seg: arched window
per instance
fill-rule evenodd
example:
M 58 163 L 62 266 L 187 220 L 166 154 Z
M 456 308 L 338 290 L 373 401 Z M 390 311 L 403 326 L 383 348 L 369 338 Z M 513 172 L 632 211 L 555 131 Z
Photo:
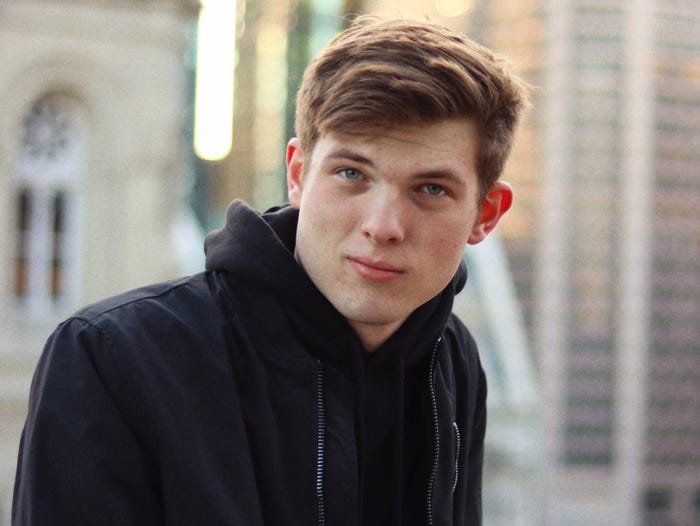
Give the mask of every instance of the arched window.
M 85 165 L 85 134 L 80 105 L 71 97 L 61 94 L 52 94 L 39 99 L 24 117 L 19 145 L 14 165 L 15 234 L 12 291 L 21 309 L 32 314 L 42 315 L 61 307 L 72 307 L 78 295 L 77 261 L 81 180 Z

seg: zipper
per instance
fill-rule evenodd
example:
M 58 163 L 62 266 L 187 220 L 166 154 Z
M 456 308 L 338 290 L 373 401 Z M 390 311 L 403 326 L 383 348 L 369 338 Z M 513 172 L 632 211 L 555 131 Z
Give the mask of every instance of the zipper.
M 316 492 L 318 525 L 325 526 L 325 510 L 323 486 L 324 482 L 325 435 L 325 409 L 323 387 L 323 370 L 321 361 L 319 359 L 316 375 L 316 398 L 317 420 L 317 437 L 316 460 Z
M 440 448 L 439 424 L 438 417 L 437 399 L 435 391 L 434 378 L 437 351 L 443 338 L 439 337 L 436 342 L 433 348 L 429 369 L 428 386 L 432 412 L 433 433 L 434 441 L 434 453 L 433 462 L 428 484 L 427 493 L 427 522 L 428 526 L 433 526 L 433 500 L 434 486 L 437 476 Z
M 456 440 L 456 456 L 454 468 L 454 477 L 452 489 L 452 494 L 454 495 L 458 484 L 459 478 L 459 462 L 461 446 L 461 437 L 458 425 L 455 420 L 453 423 L 453 428 L 455 432 Z

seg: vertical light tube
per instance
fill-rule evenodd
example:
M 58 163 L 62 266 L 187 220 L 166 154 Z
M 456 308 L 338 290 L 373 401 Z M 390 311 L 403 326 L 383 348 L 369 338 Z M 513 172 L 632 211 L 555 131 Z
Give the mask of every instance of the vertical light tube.
M 194 148 L 197 155 L 204 160 L 221 160 L 230 153 L 232 141 L 236 19 L 236 0 L 201 0 L 197 39 L 197 58 L 195 99 Z

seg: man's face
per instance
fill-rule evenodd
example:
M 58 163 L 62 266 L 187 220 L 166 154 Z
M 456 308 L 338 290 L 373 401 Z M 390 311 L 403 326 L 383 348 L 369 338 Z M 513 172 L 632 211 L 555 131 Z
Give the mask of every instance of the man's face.
M 426 125 L 401 126 L 376 132 L 326 134 L 320 137 L 310 156 L 302 151 L 297 138 L 290 141 L 287 153 L 289 199 L 292 206 L 299 209 L 296 250 L 297 257 L 314 283 L 356 331 L 367 350 L 373 350 L 391 335 L 412 312 L 444 289 L 456 272 L 466 243 L 477 243 L 483 239 L 510 205 L 510 186 L 499 182 L 487 196 L 481 213 L 478 201 L 479 189 L 476 168 L 477 135 L 475 126 L 467 119 L 453 119 Z

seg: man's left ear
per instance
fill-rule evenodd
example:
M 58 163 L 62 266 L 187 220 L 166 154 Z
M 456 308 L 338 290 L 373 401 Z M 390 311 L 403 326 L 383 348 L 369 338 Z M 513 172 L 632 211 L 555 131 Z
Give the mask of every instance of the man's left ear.
M 513 194 L 512 189 L 509 183 L 502 181 L 497 181 L 489 191 L 483 201 L 481 213 L 471 232 L 467 242 L 472 245 L 480 243 L 496 226 L 503 215 L 510 209 L 513 199 Z

